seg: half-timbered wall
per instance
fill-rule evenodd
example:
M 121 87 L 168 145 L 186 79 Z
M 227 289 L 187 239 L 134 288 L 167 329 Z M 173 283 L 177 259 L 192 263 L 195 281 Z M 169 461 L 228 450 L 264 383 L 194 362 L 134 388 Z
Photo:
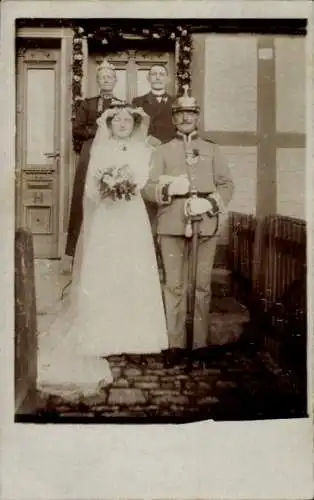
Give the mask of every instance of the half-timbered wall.
M 305 38 L 300 37 L 243 35 L 229 35 L 207 34 L 209 35 L 194 35 L 193 90 L 202 107 L 201 129 L 203 133 L 220 145 L 229 162 L 236 186 L 235 196 L 230 205 L 230 210 L 264 216 L 269 213 L 276 213 L 305 218 Z

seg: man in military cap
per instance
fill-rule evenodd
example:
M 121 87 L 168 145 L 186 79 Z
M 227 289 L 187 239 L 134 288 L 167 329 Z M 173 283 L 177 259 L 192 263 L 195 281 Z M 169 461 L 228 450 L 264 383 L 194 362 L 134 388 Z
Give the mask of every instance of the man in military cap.
M 81 227 L 83 215 L 83 208 L 82 206 L 87 169 L 89 158 L 90 149 L 97 130 L 97 120 L 105 110 L 113 104 L 123 102 L 112 95 L 117 81 L 115 67 L 105 59 L 98 67 L 96 77 L 100 92 L 98 96 L 83 100 L 77 112 L 73 126 L 73 136 L 81 145 L 80 155 L 75 174 L 68 230 L 68 234 L 65 253 L 71 261 L 75 254 L 75 250 Z
M 208 345 L 209 315 L 211 292 L 211 277 L 217 241 L 217 217 L 225 210 L 233 195 L 234 187 L 228 166 L 216 144 L 202 139 L 198 134 L 199 108 L 194 98 L 189 97 L 187 88 L 185 94 L 174 102 L 172 110 L 174 123 L 176 127 L 176 137 L 168 143 L 158 146 L 154 152 L 150 177 L 143 194 L 145 198 L 158 204 L 157 230 L 165 272 L 164 295 L 170 350 L 167 357 L 173 362 L 180 360 L 186 346 L 186 333 L 185 329 L 187 294 L 187 267 L 190 250 L 190 241 L 187 234 L 188 217 L 201 214 L 200 233 L 197 268 L 194 325 L 194 350 L 202 350 Z M 191 197 L 192 191 L 198 195 Z

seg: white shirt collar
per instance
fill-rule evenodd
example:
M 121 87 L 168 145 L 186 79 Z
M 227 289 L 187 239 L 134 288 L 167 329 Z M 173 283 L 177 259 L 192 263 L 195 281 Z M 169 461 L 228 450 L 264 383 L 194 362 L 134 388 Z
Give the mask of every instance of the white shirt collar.
M 162 91 L 157 90 L 153 90 L 152 88 L 151 92 L 154 96 L 159 97 L 164 97 L 162 96 L 166 95 L 166 93 L 165 89 L 160 90 Z

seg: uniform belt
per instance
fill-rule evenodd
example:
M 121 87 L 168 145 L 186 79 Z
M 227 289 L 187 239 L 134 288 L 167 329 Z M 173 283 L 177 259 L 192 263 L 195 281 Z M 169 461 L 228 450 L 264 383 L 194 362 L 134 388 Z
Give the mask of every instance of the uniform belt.
M 188 193 L 184 195 L 173 195 L 172 198 L 175 199 L 187 199 L 191 197 L 191 195 L 192 194 Z M 211 194 L 213 193 L 209 192 L 205 193 L 199 192 L 197 192 L 197 196 L 201 198 L 206 198 Z

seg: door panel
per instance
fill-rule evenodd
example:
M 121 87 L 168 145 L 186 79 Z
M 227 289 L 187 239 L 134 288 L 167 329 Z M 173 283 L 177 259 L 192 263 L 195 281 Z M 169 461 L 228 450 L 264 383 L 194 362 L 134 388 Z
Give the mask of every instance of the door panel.
M 27 49 L 19 51 L 17 65 L 17 184 L 17 225 L 29 228 L 34 236 L 34 252 L 36 258 L 58 258 L 59 180 L 60 136 L 60 70 L 59 66 L 60 50 Z
M 137 95 L 141 95 L 146 93 L 149 92 L 150 88 L 149 82 L 148 82 L 147 78 L 149 71 L 148 69 L 144 68 L 139 68 L 137 72 Z
M 41 67 L 40 69 L 34 68 L 28 68 L 27 74 L 26 105 L 27 112 L 25 117 L 26 123 L 26 163 L 27 167 L 40 167 L 53 166 L 53 158 L 46 156 L 46 153 L 55 151 L 56 147 L 55 140 L 55 68 L 48 68 Z

